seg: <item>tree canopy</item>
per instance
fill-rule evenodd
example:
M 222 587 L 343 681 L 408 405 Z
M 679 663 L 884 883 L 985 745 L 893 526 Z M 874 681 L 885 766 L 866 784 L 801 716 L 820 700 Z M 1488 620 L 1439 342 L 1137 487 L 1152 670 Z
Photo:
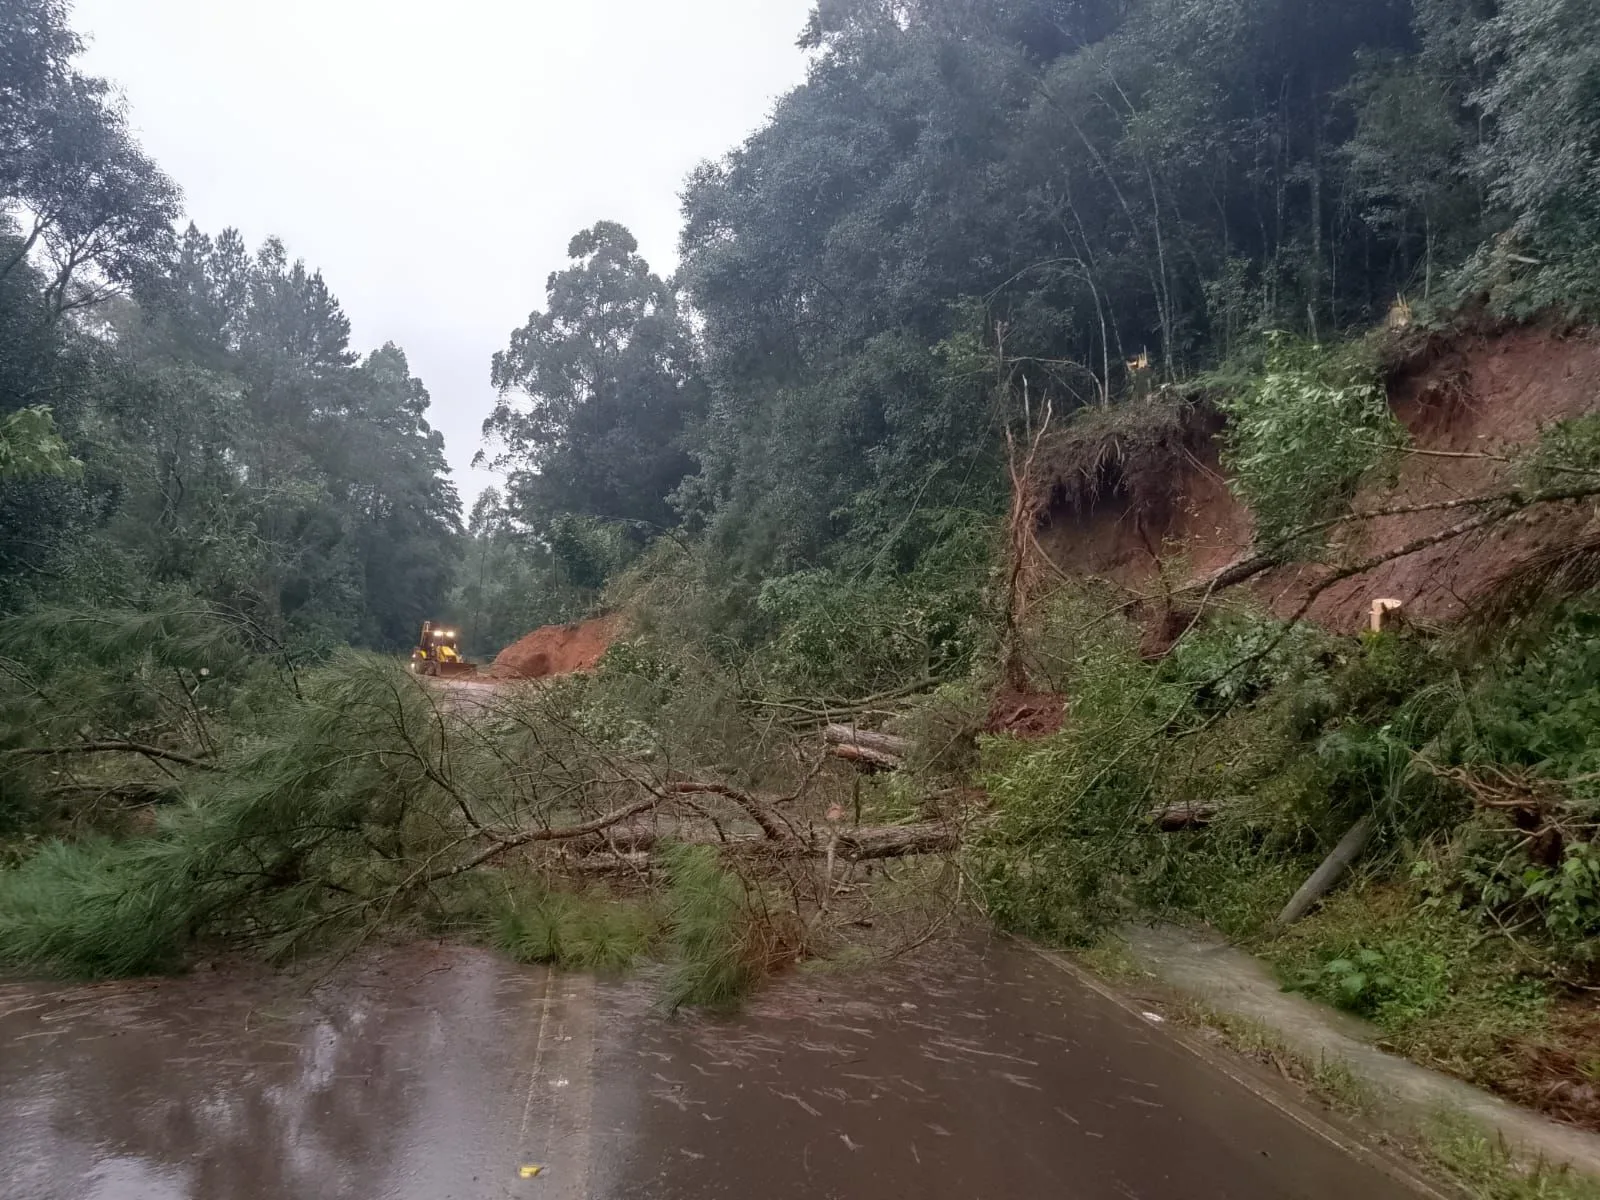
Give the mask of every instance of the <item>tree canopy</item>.
M 0 373 L 0 613 L 59 598 L 105 604 L 140 604 L 179 594 L 236 611 L 266 631 L 315 645 L 403 646 L 446 599 L 458 554 L 459 502 L 447 477 L 442 440 L 426 423 L 429 396 L 394 345 L 362 358 L 349 346 L 350 324 L 324 280 L 272 240 L 252 254 L 236 232 L 176 234 L 180 193 L 138 147 L 108 84 L 76 68 L 80 45 L 58 0 L 5 0 L 0 5 Z
M 671 288 L 649 269 L 631 232 L 613 222 L 601 222 L 574 237 L 567 251 L 573 265 L 549 276 L 546 311 L 535 311 L 493 360 L 492 379 L 501 397 L 484 430 L 502 449 L 495 462 L 509 468 L 509 503 L 530 526 L 543 529 L 563 514 L 633 523 L 658 530 L 673 521 L 667 497 L 693 466 L 685 445 L 685 433 L 702 408 L 690 327 Z
M 328 282 L 274 240 L 252 250 L 237 233 L 176 232 L 179 192 L 137 145 L 110 85 L 83 72 L 63 0 L 2 0 L 0 21 L 0 602 L 12 609 L 63 588 L 119 602 L 166 587 L 196 592 L 321 643 L 402 644 L 412 624 L 476 580 L 476 602 L 530 588 L 544 599 L 505 609 L 528 615 L 581 607 L 657 535 L 702 540 L 724 602 L 758 633 L 763 589 L 787 578 L 895 576 L 943 554 L 1003 504 L 1005 430 L 1126 398 L 1254 354 L 1279 330 L 1324 342 L 1371 326 L 1396 302 L 1514 314 L 1599 312 L 1600 16 L 1577 0 L 826 0 L 798 36 L 810 69 L 754 134 L 686 180 L 677 274 L 657 274 L 623 226 L 603 220 L 576 234 L 537 307 L 490 365 L 499 399 L 484 428 L 507 484 L 465 540 L 425 391 L 395 346 L 362 356 Z

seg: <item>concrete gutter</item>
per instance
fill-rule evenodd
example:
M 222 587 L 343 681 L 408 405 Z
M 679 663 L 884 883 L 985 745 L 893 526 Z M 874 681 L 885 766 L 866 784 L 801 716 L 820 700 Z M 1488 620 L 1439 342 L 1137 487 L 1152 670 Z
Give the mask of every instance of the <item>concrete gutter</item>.
M 1127 927 L 1121 931 L 1135 965 L 1162 984 L 1216 1012 L 1257 1024 L 1277 1038 L 1292 1052 L 1312 1062 L 1341 1062 L 1371 1093 L 1378 1120 L 1394 1132 L 1410 1136 L 1442 1117 L 1463 1118 L 1502 1140 L 1517 1155 L 1600 1178 L 1600 1135 L 1562 1124 L 1488 1094 L 1464 1082 L 1385 1052 L 1375 1045 L 1376 1032 L 1363 1022 L 1294 993 L 1285 993 L 1263 963 L 1217 937 L 1168 925 Z

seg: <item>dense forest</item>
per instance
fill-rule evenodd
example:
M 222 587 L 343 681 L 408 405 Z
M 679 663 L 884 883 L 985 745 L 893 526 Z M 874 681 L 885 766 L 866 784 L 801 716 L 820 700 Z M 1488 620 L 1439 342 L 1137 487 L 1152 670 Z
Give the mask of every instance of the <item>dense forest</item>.
M 736 637 L 767 637 L 787 579 L 813 590 L 903 574 L 960 542 L 962 529 L 1001 510 L 1003 429 L 1049 402 L 1058 416 L 1257 355 L 1268 330 L 1330 340 L 1371 327 L 1401 298 L 1420 311 L 1593 311 L 1599 217 L 1594 51 L 1600 15 L 1579 0 L 1361 0 L 1333 5 L 1301 0 L 838 0 L 820 5 L 800 41 L 813 59 L 808 78 L 745 144 L 699 169 L 685 186 L 681 271 L 671 282 L 652 274 L 625 231 L 603 222 L 572 241 L 573 267 L 552 277 L 547 301 L 494 363 L 503 401 L 486 428 L 511 479 L 498 520 L 479 514 L 490 542 L 518 529 L 543 554 L 547 578 L 583 589 L 672 525 L 704 542 L 711 590 Z
M 1600 1128 L 1600 1102 L 1549 1063 L 1594 1062 L 1593 1023 L 1571 1007 L 1600 981 L 1600 607 L 1600 417 L 1587 394 L 1527 417 L 1521 441 L 1422 447 L 1397 417 L 1392 385 L 1460 341 L 1540 332 L 1518 361 L 1536 376 L 1600 320 L 1600 5 L 1577 0 L 821 0 L 798 39 L 808 74 L 753 135 L 685 180 L 678 264 L 648 264 L 631 232 L 599 212 L 486 370 L 498 392 L 479 455 L 504 477 L 462 513 L 423 387 L 395 345 L 359 356 L 328 282 L 282 247 L 184 227 L 179 189 L 138 147 L 109 82 L 84 75 L 63 0 L 0 3 L 0 964 L 92 976 L 178 968 L 202 944 L 288 955 L 385 927 L 488 938 L 516 957 L 591 967 L 666 957 L 668 1002 L 727 1003 L 771 970 L 866 938 L 901 953 L 964 912 L 1049 942 L 1086 946 L 1136 911 L 1211 923 L 1276 960 L 1290 984 L 1376 1019 L 1402 1051 Z M 1053 505 L 1082 514 L 1109 493 L 1174 496 L 1193 467 L 1245 521 L 1237 554 L 1207 575 L 1154 533 L 1137 587 L 1043 555 L 1038 538 Z M 1542 520 L 1560 536 L 1520 560 L 1468 620 L 1354 631 L 1316 607 L 1345 582 L 1467 536 L 1507 537 Z M 425 618 L 457 623 L 479 657 L 540 626 L 604 612 L 627 628 L 592 674 L 459 696 L 408 675 L 402 655 Z M 1348 887 L 1290 932 L 1278 915 L 1331 850 L 1361 864 Z M 1448 495 L 1418 486 L 1415 462 L 1468 464 Z M 1400 517 L 1439 521 L 1364 547 L 1351 533 Z M 1464 354 L 1439 391 L 1465 411 L 1473 370 Z M 1246 587 L 1280 568 L 1307 569 L 1265 601 Z M 1581 390 L 1587 366 L 1568 356 L 1561 386 Z
M 1333 6 L 1298 0 L 939 0 L 823 3 L 799 39 L 812 68 L 757 134 L 686 181 L 679 274 L 653 273 L 628 231 L 606 220 L 578 234 L 543 303 L 491 364 L 503 400 L 485 425 L 489 456 L 509 477 L 471 513 L 466 540 L 422 387 L 393 346 L 356 361 L 346 320 L 325 281 L 273 242 L 252 253 L 234 233 L 175 232 L 180 192 L 137 147 L 108 82 L 82 75 L 62 4 L 11 0 L 5 6 L 5 486 L 0 601 L 10 613 L 63 596 L 122 606 L 184 592 L 319 649 L 342 643 L 395 650 L 447 602 L 489 650 L 541 620 L 574 615 L 651 543 L 670 533 L 700 541 L 719 609 L 742 641 L 768 636 L 788 591 L 899 576 L 962 545 L 964 530 L 1001 509 L 1003 430 L 1031 407 L 1101 406 L 1255 352 L 1269 329 L 1328 339 L 1368 327 L 1396 302 L 1522 314 L 1595 304 L 1597 197 L 1593 51 L 1600 17 L 1578 0 L 1369 0 Z
M 83 75 L 74 62 L 80 48 L 62 4 L 9 2 L 0 8 L 0 105 L 4 112 L 0 159 L 5 214 L 0 289 L 4 430 L 0 472 L 0 610 L 10 613 L 60 601 L 111 607 L 204 603 L 316 649 L 346 644 L 399 649 L 444 601 L 459 553 L 460 503 L 444 474 L 443 441 L 426 425 L 427 393 L 394 345 L 361 358 L 349 349 L 349 323 L 323 279 L 273 241 L 252 252 L 234 232 L 178 231 L 180 191 L 139 148 L 108 82 Z

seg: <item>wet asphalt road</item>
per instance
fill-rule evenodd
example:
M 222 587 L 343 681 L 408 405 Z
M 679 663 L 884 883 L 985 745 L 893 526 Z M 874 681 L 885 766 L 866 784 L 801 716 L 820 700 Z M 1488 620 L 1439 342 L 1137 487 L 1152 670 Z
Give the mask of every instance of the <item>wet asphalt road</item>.
M 1032 1200 L 1389 1199 L 1416 1195 L 1378 1159 L 1352 1154 L 1316 1120 L 1297 1121 L 1248 1075 L 1220 1071 L 1158 1025 L 1103 998 L 1030 951 L 998 942 L 949 947 L 921 962 L 869 974 L 793 975 L 732 1020 L 660 1016 L 647 986 L 512 967 L 473 949 L 417 947 L 387 952 L 320 985 L 261 974 L 203 973 L 178 981 L 76 987 L 0 984 L 0 1196 L 8 1200 L 440 1200 L 511 1197 L 545 1200 L 892 1200 Z

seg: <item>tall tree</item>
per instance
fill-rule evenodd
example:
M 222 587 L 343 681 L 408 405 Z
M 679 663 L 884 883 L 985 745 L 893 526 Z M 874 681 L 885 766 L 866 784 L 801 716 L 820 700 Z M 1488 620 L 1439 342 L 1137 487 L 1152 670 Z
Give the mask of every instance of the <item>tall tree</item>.
M 1429 292 L 1476 241 L 1481 203 L 1464 170 L 1473 143 L 1467 96 L 1479 59 L 1473 1 L 1381 0 L 832 0 L 819 4 L 801 42 L 814 54 L 807 80 L 778 103 L 768 124 L 722 159 L 698 169 L 685 193 L 681 280 L 699 316 L 712 404 L 698 452 L 704 470 L 681 494 L 696 499 L 733 555 L 758 574 L 864 554 L 870 562 L 894 561 L 931 510 L 971 503 L 998 480 L 983 458 L 997 443 L 1006 393 L 1035 410 L 1047 398 L 1058 414 L 1133 390 L 1150 374 L 1169 381 L 1208 367 L 1268 329 L 1291 328 L 1320 338 L 1369 325 L 1403 291 Z
M 0 0 L 0 424 L 10 465 L 0 483 L 0 608 L 10 607 L 57 576 L 53 560 L 97 518 L 104 492 L 96 488 L 92 469 L 81 483 L 53 467 L 70 466 L 70 453 L 82 450 L 99 348 L 62 318 L 71 312 L 88 319 L 94 309 L 157 273 L 172 242 L 171 222 L 178 212 L 178 191 L 136 145 L 106 82 L 80 73 L 74 62 L 82 44 L 67 24 L 67 6 L 59 0 Z
M 172 223 L 180 212 L 178 190 L 138 147 L 128 129 L 124 113 L 105 80 L 81 74 L 72 63 L 82 44 L 66 25 L 66 5 L 56 0 L 4 0 L 0 5 L 0 212 L 0 278 L 32 262 L 45 265 L 45 298 L 51 318 L 92 305 L 158 273 L 172 240 Z
M 531 528 L 544 529 L 562 513 L 664 528 L 676 522 L 668 497 L 693 466 L 685 445 L 685 431 L 704 409 L 691 330 L 671 288 L 649 269 L 632 234 L 618 223 L 602 222 L 572 238 L 568 252 L 573 265 L 548 277 L 545 311 L 535 311 L 493 360 L 492 379 L 501 396 L 483 431 L 500 446 L 495 462 L 509 471 L 508 504 Z
M 1496 268 L 1535 266 L 1538 283 L 1524 304 L 1537 308 L 1574 297 L 1591 310 L 1600 309 L 1600 176 L 1600 8 L 1586 0 L 1501 0 L 1497 16 L 1481 25 L 1474 47 L 1480 59 L 1492 63 L 1495 71 L 1476 96 L 1491 123 L 1481 166 L 1493 196 L 1510 218 L 1512 235 L 1524 244 L 1521 254 L 1492 256 Z

